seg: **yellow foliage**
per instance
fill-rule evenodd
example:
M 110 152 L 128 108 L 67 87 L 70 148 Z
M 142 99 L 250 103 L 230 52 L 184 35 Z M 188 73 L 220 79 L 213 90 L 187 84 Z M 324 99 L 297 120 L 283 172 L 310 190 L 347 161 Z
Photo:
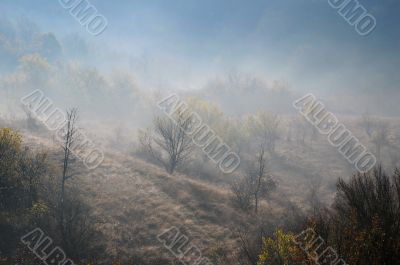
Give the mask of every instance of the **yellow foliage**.
M 6 179 L 10 179 L 17 174 L 17 167 L 18 157 L 20 153 L 21 149 L 21 142 L 22 144 L 21 136 L 17 132 L 13 132 L 10 128 L 1 128 L 0 131 L 0 185 L 3 185 Z
M 351 218 L 351 222 L 344 230 L 344 238 L 348 239 L 343 242 L 346 252 L 346 261 L 350 264 L 360 264 L 365 258 L 365 256 L 368 252 L 368 260 L 369 264 L 374 265 L 378 265 L 382 264 L 381 255 L 384 248 L 385 240 L 385 235 L 380 218 L 376 214 L 372 219 L 371 226 L 367 227 L 361 228 L 354 213 L 353 212 Z
M 27 55 L 22 57 L 19 62 L 18 69 L 18 80 L 21 81 L 23 86 L 32 87 L 39 87 L 43 89 L 46 87 L 52 76 L 51 73 L 52 69 L 50 64 L 47 61 L 47 60 L 38 54 Z
M 237 142 L 239 137 L 239 133 L 230 119 L 224 115 L 224 113 L 215 105 L 206 101 L 193 97 L 189 97 L 185 99 L 191 111 L 198 114 L 201 118 L 203 123 L 207 125 L 214 130 L 219 137 L 223 138 L 226 143 L 232 145 Z
M 0 152 L 2 152 L 6 150 L 6 148 L 9 148 L 18 152 L 20 151 L 21 144 L 22 142 L 21 137 L 18 132 L 14 132 L 9 128 L 1 128 L 0 131 Z
M 192 97 L 188 97 L 186 101 L 190 107 L 193 111 L 200 115 L 200 116 L 203 120 L 203 122 L 211 126 L 218 125 L 224 119 L 224 115 L 222 111 L 220 111 L 218 107 L 206 101 L 196 98 Z
M 38 217 L 36 218 L 43 216 L 49 212 L 49 208 L 48 205 L 43 202 L 35 202 L 30 209 L 30 214 L 33 216 Z
M 306 256 L 299 247 L 294 244 L 294 240 L 295 236 L 290 232 L 286 234 L 282 231 L 284 230 L 277 228 L 274 233 L 274 238 L 264 237 L 262 239 L 262 249 L 259 255 L 257 265 L 275 264 L 286 265 L 295 264 L 308 261 Z
M 19 62 L 20 64 L 19 66 L 20 70 L 27 71 L 32 71 L 36 72 L 38 69 L 48 71 L 50 67 L 50 66 L 46 59 L 41 56 L 38 54 L 29 54 L 31 55 L 26 55 L 21 58 Z

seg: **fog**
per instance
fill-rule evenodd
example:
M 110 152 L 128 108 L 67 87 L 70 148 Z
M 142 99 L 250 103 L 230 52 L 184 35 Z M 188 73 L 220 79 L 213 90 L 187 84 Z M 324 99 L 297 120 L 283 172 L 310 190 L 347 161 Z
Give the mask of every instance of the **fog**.
M 351 264 L 397 264 L 400 257 L 399 211 L 400 185 L 400 95 L 398 70 L 400 66 L 398 16 L 400 2 L 392 0 L 373 1 L 293 0 L 214 1 L 208 0 L 138 1 L 66 0 L 54 1 L 2 0 L 0 4 L 0 195 L 0 262 L 7 264 L 34 264 L 38 261 L 67 264 L 67 257 L 76 264 L 252 264 L 314 264 L 324 257 L 323 249 L 306 252 L 296 240 L 309 228 L 335 250 L 336 261 Z M 66 258 L 51 261 L 50 249 L 38 255 L 31 237 L 36 233 L 50 236 Z M 190 244 L 182 243 L 183 252 L 168 240 L 189 237 Z M 198 248 L 198 253 L 190 256 L 190 246 Z M 283 254 L 275 249 L 282 245 L 288 247 Z M 374 253 L 369 261 L 364 253 Z

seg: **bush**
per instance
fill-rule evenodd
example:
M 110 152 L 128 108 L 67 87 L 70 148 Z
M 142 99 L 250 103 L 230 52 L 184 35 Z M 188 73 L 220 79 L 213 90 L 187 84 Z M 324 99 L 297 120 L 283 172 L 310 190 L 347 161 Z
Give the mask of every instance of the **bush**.
M 366 264 L 370 265 L 397 264 L 400 259 L 400 171 L 396 170 L 394 174 L 390 177 L 383 171 L 381 167 L 377 167 L 372 171 L 362 174 L 360 173 L 356 174 L 347 182 L 342 179 L 339 180 L 337 186 L 337 194 L 333 208 L 321 210 L 312 217 L 310 223 L 314 223 L 313 227 L 324 240 L 335 249 L 339 256 L 345 260 L 348 264 Z

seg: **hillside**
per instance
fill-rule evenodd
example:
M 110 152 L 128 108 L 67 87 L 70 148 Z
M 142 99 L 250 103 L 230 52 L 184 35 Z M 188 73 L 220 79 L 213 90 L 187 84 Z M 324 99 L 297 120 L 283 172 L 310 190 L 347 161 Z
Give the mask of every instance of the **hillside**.
M 239 250 L 237 228 L 256 224 L 261 217 L 267 217 L 270 223 L 279 223 L 289 199 L 289 196 L 283 196 L 284 189 L 279 189 L 272 195 L 270 202 L 263 201 L 262 213 L 257 217 L 237 210 L 230 199 L 232 195 L 228 185 L 218 185 L 178 173 L 172 175 L 168 174 L 162 169 L 130 155 L 124 155 L 114 150 L 105 153 L 105 160 L 99 167 L 92 171 L 88 172 L 80 161 L 76 161 L 74 165 L 79 173 L 70 181 L 69 186 L 79 191 L 81 197 L 90 207 L 92 216 L 97 220 L 95 226 L 97 231 L 95 244 L 105 247 L 104 260 L 110 262 L 118 259 L 124 261 L 133 259 L 134 257 L 148 261 L 156 254 L 159 258 L 161 252 L 166 260 L 176 261 L 172 254 L 167 251 L 157 239 L 157 235 L 169 228 L 174 226 L 179 228 L 181 232 L 187 236 L 192 243 L 201 249 L 203 255 L 211 255 L 217 250 L 232 254 Z M 36 149 L 45 149 L 50 150 L 50 157 L 56 162 L 61 160 L 60 151 L 50 140 L 28 134 L 24 134 L 25 144 Z

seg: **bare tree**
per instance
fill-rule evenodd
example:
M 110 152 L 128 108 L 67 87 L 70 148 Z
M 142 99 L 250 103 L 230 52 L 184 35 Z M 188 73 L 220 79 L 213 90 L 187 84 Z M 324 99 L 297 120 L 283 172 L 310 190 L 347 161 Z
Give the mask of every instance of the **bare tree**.
M 264 144 L 261 144 L 256 158 L 254 163 L 252 163 L 247 170 L 247 173 L 239 180 L 235 182 L 231 187 L 231 189 L 234 195 L 234 201 L 238 206 L 244 210 L 248 210 L 252 208 L 254 201 L 254 209 L 256 214 L 258 213 L 259 203 L 261 196 L 267 196 L 272 190 L 276 188 L 276 184 L 270 176 L 266 176 L 266 169 L 267 163 Z
M 242 228 L 235 233 L 238 238 L 239 243 L 240 251 L 244 257 L 244 260 L 239 264 L 243 264 L 256 265 L 262 244 L 262 240 L 263 232 L 261 228 L 259 232 L 257 229 L 253 229 L 253 231 L 248 231 L 250 230 Z
M 184 117 L 184 115 L 178 114 L 174 116 L 174 120 L 167 117 L 164 118 L 158 117 L 154 119 L 154 129 L 142 132 L 139 138 L 142 145 L 151 156 L 164 166 L 168 173 L 173 174 L 176 168 L 189 158 L 192 151 L 193 143 L 191 138 L 186 132 L 191 124 L 191 120 Z
M 257 215 L 258 211 L 259 194 L 260 192 L 262 183 L 265 172 L 266 161 L 265 158 L 265 151 L 264 146 L 262 143 L 260 146 L 260 150 L 258 156 L 257 162 L 257 166 L 258 170 L 256 174 L 256 182 L 254 186 L 254 190 L 255 208 L 255 212 Z
M 63 228 L 64 224 L 64 209 L 65 189 L 65 185 L 66 181 L 72 177 L 72 174 L 70 174 L 71 150 L 71 146 L 72 146 L 76 139 L 77 131 L 76 123 L 78 118 L 78 112 L 77 108 L 73 108 L 69 110 L 68 109 L 66 115 L 67 121 L 62 135 L 63 139 L 63 144 L 62 148 L 64 153 L 63 160 L 63 165 L 61 185 L 61 189 L 59 207 L 60 214 L 59 219 L 60 228 L 64 229 Z
M 93 235 L 93 222 L 89 220 L 90 218 L 89 212 L 79 200 L 76 200 L 77 196 L 69 194 L 69 197 L 65 192 L 65 187 L 66 181 L 76 175 L 71 166 L 73 161 L 73 157 L 71 151 L 75 144 L 80 140 L 77 126 L 78 114 L 78 110 L 76 107 L 66 111 L 66 123 L 61 135 L 63 142 L 62 150 L 64 154 L 62 161 L 63 165 L 60 196 L 59 207 L 59 223 L 58 223 L 61 235 L 62 244 L 65 250 L 77 258 L 79 257 L 83 257 L 88 254 L 89 244 Z
M 252 207 L 252 197 L 251 186 L 249 178 L 243 177 L 238 180 L 234 181 L 231 186 L 231 190 L 233 194 L 233 200 L 234 204 L 244 211 L 249 211 Z

